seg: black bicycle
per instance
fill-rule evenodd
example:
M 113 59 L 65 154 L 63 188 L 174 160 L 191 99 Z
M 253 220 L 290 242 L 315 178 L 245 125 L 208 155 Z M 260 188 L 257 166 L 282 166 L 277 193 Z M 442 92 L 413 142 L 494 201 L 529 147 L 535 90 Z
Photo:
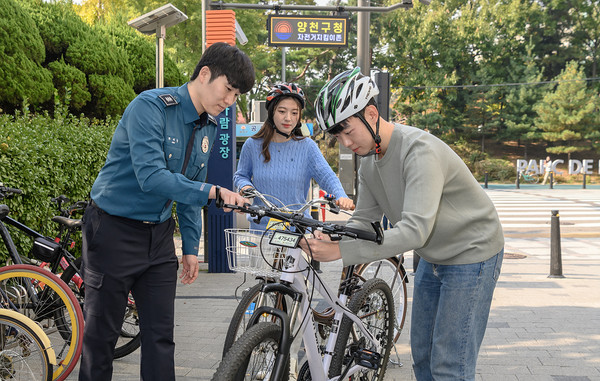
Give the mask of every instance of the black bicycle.
M 51 220 L 59 224 L 59 232 L 55 238 L 45 236 L 22 223 L 8 216 L 9 211 L 8 206 L 0 219 L 0 235 L 7 246 L 10 258 L 16 265 L 25 263 L 47 268 L 53 273 L 59 275 L 61 280 L 66 283 L 76 296 L 82 309 L 85 296 L 85 289 L 81 273 L 81 258 L 76 258 L 70 251 L 74 246 L 72 236 L 81 230 L 82 220 L 74 217 L 78 214 L 83 214 L 88 201 L 80 201 L 70 204 L 70 200 L 66 196 L 62 195 L 52 199 L 59 211 L 59 215 L 53 216 Z M 139 348 L 141 340 L 139 326 L 139 320 L 134 299 L 130 293 L 119 339 L 115 348 L 114 358 L 124 357 Z M 6 225 L 14 227 L 32 238 L 33 244 L 31 252 L 32 258 L 20 256 L 13 244 L 7 244 L 12 241 Z M 0 200 L 24 193 L 19 189 L 0 186 Z M 67 320 L 59 311 L 57 317 L 64 328 L 60 330 L 62 336 L 67 340 L 70 336 Z

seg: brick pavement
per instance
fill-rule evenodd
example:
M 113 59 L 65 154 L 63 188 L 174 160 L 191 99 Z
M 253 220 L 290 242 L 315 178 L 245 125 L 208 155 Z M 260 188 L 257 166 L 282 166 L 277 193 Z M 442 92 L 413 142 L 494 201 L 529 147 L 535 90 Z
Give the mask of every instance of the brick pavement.
M 591 237 L 563 238 L 561 242 L 562 250 L 562 263 L 564 278 L 550 278 L 550 240 L 546 237 L 507 237 L 506 242 L 506 256 L 494 298 L 486 335 L 481 349 L 477 370 L 477 380 L 560 381 L 600 381 L 600 234 Z M 243 274 L 210 274 L 204 270 L 194 285 L 178 285 L 176 304 L 176 323 L 175 332 L 177 381 L 209 380 L 218 365 L 229 319 L 236 305 L 234 290 L 243 282 Z M 396 347 L 403 367 L 393 366 L 388 369 L 386 380 L 414 380 L 410 365 L 409 335 L 410 325 L 410 308 L 412 297 L 412 283 L 409 283 L 409 312 L 404 331 Z M 139 349 L 132 354 L 114 362 L 114 380 L 139 380 Z M 325 273 L 338 274 L 340 262 L 321 266 Z M 413 257 L 408 253 L 405 262 L 410 272 Z M 67 380 L 76 380 L 76 370 Z M 240 290 L 254 283 L 250 279 Z

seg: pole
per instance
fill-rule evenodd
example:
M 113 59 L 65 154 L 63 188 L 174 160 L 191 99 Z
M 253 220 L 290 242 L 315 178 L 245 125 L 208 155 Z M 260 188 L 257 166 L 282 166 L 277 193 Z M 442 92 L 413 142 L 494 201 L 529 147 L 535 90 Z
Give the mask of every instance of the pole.
M 357 59 L 358 65 L 361 69 L 361 73 L 366 76 L 370 76 L 369 31 L 370 33 L 370 12 L 361 12 L 358 14 L 357 31 Z M 359 8 L 365 7 L 369 7 L 370 0 L 359 0 L 358 3 Z
M 282 65 L 281 70 L 282 72 L 281 76 L 282 78 L 282 82 L 285 83 L 286 81 L 286 47 L 282 47 Z
M 484 187 L 486 189 L 488 189 L 488 173 L 487 171 L 485 172 Z
M 583 173 L 583 183 L 582 188 L 585 189 L 586 189 L 586 173 Z
M 164 73 L 163 69 L 164 65 L 164 54 L 163 56 L 164 48 L 164 40 L 166 33 L 166 25 L 160 25 L 156 30 L 156 88 L 160 88 L 164 87 Z
M 549 187 L 551 189 L 553 189 L 554 182 L 553 179 L 553 173 L 551 170 L 550 174 L 550 178 Z
M 521 173 L 517 172 L 517 176 L 515 184 L 516 185 L 516 189 L 520 189 L 520 174 Z
M 550 273 L 549 278 L 564 278 L 562 271 L 561 244 L 560 237 L 559 210 L 552 210 L 551 223 L 551 256 Z

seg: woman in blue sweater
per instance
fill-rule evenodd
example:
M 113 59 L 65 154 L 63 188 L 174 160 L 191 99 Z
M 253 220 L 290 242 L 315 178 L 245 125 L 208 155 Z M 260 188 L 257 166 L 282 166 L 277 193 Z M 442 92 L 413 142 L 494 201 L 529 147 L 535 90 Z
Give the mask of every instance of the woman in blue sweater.
M 324 158 L 316 143 L 311 139 L 303 138 L 301 131 L 301 113 L 305 105 L 304 93 L 297 84 L 276 84 L 268 93 L 266 101 L 268 116 L 260 130 L 243 144 L 237 170 L 234 176 L 234 186 L 241 191 L 252 187 L 263 193 L 277 198 L 274 202 L 280 201 L 287 206 L 301 206 L 306 202 L 311 179 L 315 179 L 323 190 L 336 196 L 337 204 L 343 209 L 353 209 L 354 205 L 344 191 L 339 180 Z M 251 221 L 251 228 L 264 230 L 269 222 L 264 218 L 259 225 Z M 305 212 L 309 216 L 309 209 Z

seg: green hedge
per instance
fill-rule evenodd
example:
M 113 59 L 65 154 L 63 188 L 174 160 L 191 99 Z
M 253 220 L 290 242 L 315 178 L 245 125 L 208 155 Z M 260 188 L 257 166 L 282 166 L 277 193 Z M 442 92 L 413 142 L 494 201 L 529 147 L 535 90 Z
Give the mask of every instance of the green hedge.
M 108 118 L 105 122 L 86 118 L 77 118 L 70 115 L 40 116 L 17 113 L 16 117 L 0 113 L 0 180 L 4 185 L 22 189 L 24 194 L 4 201 L 11 209 L 11 216 L 45 235 L 53 235 L 58 227 L 49 219 L 57 212 L 50 198 L 63 194 L 74 201 L 86 199 L 97 174 L 104 163 L 117 120 Z M 11 228 L 11 233 L 21 254 L 27 254 L 31 247 L 31 239 Z M 6 248 L 2 245 L 0 249 L 0 258 L 5 259 L 7 255 Z

